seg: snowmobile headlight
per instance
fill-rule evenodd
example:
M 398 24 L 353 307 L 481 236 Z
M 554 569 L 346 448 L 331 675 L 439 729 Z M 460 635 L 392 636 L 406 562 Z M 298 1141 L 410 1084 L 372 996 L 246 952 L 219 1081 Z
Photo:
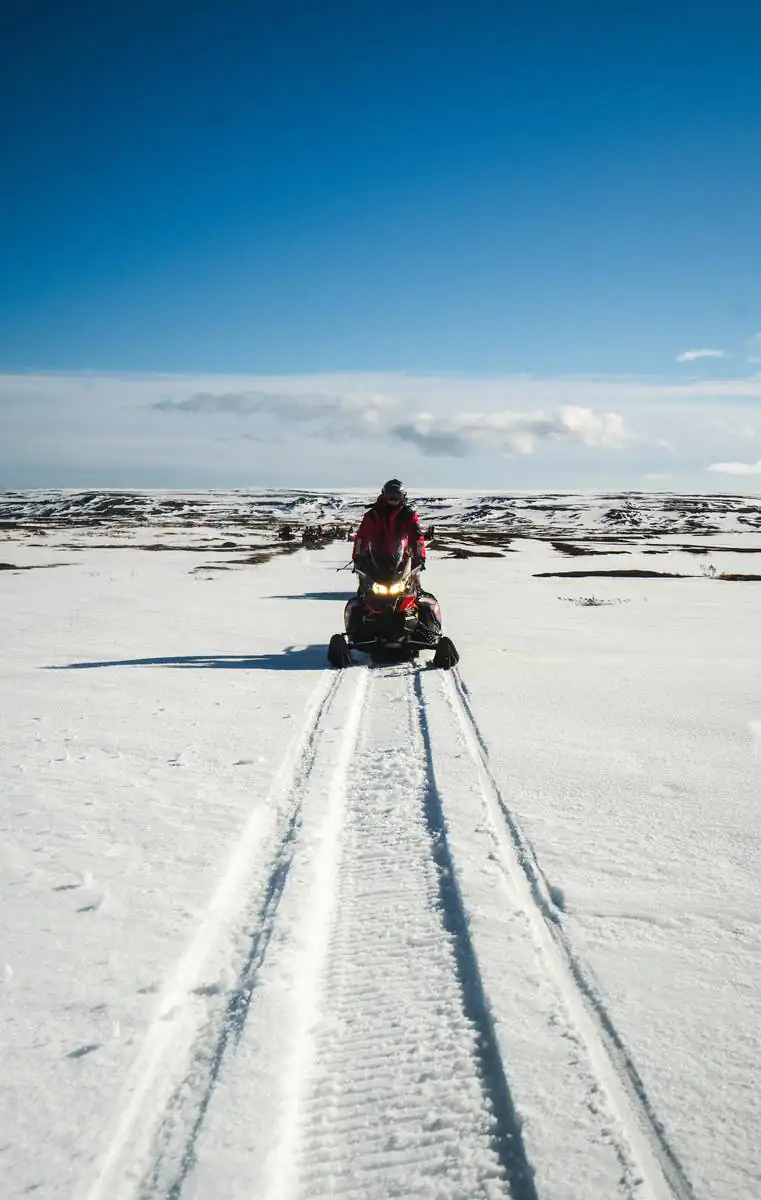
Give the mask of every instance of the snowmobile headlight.
M 387 594 L 390 589 L 385 585 L 380 583 L 374 582 L 372 589 L 374 593 L 379 594 Z
M 390 585 L 387 590 L 389 594 L 399 594 L 404 591 L 405 585 L 404 581 L 399 581 L 395 583 Z

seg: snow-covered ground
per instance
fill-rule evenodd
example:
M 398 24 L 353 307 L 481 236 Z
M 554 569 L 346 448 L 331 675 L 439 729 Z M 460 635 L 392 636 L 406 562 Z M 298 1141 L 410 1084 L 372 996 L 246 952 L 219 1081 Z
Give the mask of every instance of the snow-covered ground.
M 329 672 L 324 651 L 352 585 L 341 540 L 300 549 L 299 522 L 355 520 L 362 498 L 259 494 L 255 512 L 237 497 L 134 499 L 104 518 L 102 494 L 88 500 L 34 493 L 1 499 L 0 578 L 0 667 L 2 1070 L 0 1077 L 0 1195 L 58 1200 L 296 1200 L 316 1196 L 605 1200 L 609 1197 L 750 1200 L 761 1195 L 757 1094 L 761 1065 L 761 898 L 759 894 L 761 719 L 758 659 L 761 582 L 720 577 L 761 574 L 759 500 L 625 497 L 430 497 L 419 509 L 438 529 L 426 577 L 463 659 L 450 675 L 408 666 Z M 297 522 L 293 544 L 276 538 L 283 520 Z M 587 572 L 659 571 L 652 577 Z

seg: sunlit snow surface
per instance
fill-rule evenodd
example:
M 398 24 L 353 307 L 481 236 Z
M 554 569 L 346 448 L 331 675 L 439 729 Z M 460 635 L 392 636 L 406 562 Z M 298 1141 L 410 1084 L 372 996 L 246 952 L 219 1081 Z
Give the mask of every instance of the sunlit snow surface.
M 424 525 L 435 527 L 425 584 L 437 594 L 462 663 L 450 676 L 416 667 L 326 670 L 325 647 L 352 589 L 346 535 L 371 497 L 357 493 L 32 493 L 0 494 L 1 711 L 2 1069 L 0 1076 L 0 1192 L 4 1200 L 212 1200 L 330 1196 L 607 1200 L 608 1196 L 751 1200 L 761 1194 L 757 1094 L 761 1065 L 761 912 L 759 855 L 761 506 L 759 497 L 443 495 L 415 498 Z M 303 547 L 305 525 L 324 527 Z

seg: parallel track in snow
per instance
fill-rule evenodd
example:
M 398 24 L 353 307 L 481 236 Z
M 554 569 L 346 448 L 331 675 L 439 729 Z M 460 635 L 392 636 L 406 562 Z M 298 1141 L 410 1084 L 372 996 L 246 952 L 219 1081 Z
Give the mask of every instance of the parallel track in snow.
M 342 677 L 325 673 L 314 689 L 300 731 L 288 748 L 264 803 L 253 810 L 205 916 L 166 985 L 126 1086 L 123 1101 L 95 1174 L 80 1194 L 86 1200 L 123 1200 L 179 1197 L 185 1180 L 195 1161 L 195 1146 L 226 1057 L 243 1033 L 250 1003 L 264 961 L 298 841 L 304 791 L 312 771 L 325 724 L 342 684 Z M 206 965 L 229 936 L 234 923 L 251 929 L 250 937 L 237 956 L 235 982 L 220 1004 L 214 1004 L 214 988 L 204 984 Z M 261 855 L 266 836 L 263 826 L 270 808 L 280 812 L 279 828 L 265 883 L 250 881 L 249 872 Z
M 343 851 L 337 879 L 337 901 L 323 977 L 323 1006 L 331 1017 L 318 1032 L 302 1100 L 294 1182 L 281 1193 L 307 1199 L 338 1196 L 366 1200 L 396 1195 L 424 1195 L 433 1186 L 437 1197 L 511 1197 L 515 1200 L 536 1200 L 536 1192 L 504 1070 L 494 1039 L 459 893 L 455 884 L 443 816 L 433 774 L 430 742 L 414 670 L 372 671 L 369 702 L 347 783 Z
M 273 933 L 295 855 L 299 847 L 299 835 L 305 816 L 304 807 L 323 734 L 323 724 L 329 716 L 334 698 L 348 677 L 331 672 L 323 700 L 314 707 L 313 716 L 307 721 L 287 793 L 282 832 L 259 911 L 251 922 L 251 939 L 226 1007 L 221 1017 L 197 1044 L 188 1076 L 176 1091 L 168 1105 L 154 1162 L 139 1194 L 139 1200 L 181 1200 L 185 1183 L 196 1164 L 198 1142 L 225 1063 L 242 1038 L 250 1007 Z M 355 711 L 349 717 L 341 734 L 337 757 L 328 785 L 329 792 L 340 793 L 349 756 L 353 750 L 357 726 L 364 702 L 365 680 L 360 678 L 355 696 Z
M 519 892 L 549 977 L 554 981 L 585 1044 L 592 1067 L 608 1095 L 650 1195 L 661 1200 L 695 1200 L 695 1192 L 657 1114 L 626 1044 L 590 975 L 572 944 L 550 885 L 533 848 L 499 786 L 490 766 L 488 747 L 474 713 L 467 688 L 458 670 L 441 679 L 441 687 L 455 716 L 478 777 L 482 799 L 495 831 L 502 865 Z
M 621 1175 L 615 1194 L 651 1200 L 694 1200 L 694 1194 L 614 1022 L 572 945 L 547 879 L 492 771 L 487 748 L 461 677 L 403 667 L 326 674 L 316 688 L 301 731 L 284 760 L 270 795 L 279 813 L 279 835 L 270 846 L 269 873 L 245 876 L 261 845 L 247 830 L 219 886 L 223 921 L 203 923 L 174 974 L 132 1074 L 127 1099 L 87 1200 L 181 1200 L 241 1194 L 266 1200 L 384 1200 L 388 1196 L 435 1195 L 440 1200 L 540 1200 L 510 1086 L 510 1063 L 503 1060 L 492 1004 L 479 967 L 477 925 L 460 888 L 432 746 L 445 731 L 468 751 L 461 761 L 488 818 L 499 859 L 527 921 L 542 972 L 564 1004 L 619 1127 Z M 236 1051 L 246 1045 L 249 1064 L 262 1059 L 275 1017 L 282 1056 L 267 1059 L 273 1100 L 271 1136 L 255 1146 L 243 1135 L 240 1177 L 216 1185 L 214 1154 L 220 1129 L 227 1129 L 232 1094 L 254 1110 L 259 1100 L 245 1068 L 236 1075 Z M 248 934 L 237 942 L 234 983 L 225 994 L 197 1000 L 203 965 L 233 919 Z M 180 1022 L 161 1021 L 170 997 L 186 995 Z M 447 705 L 428 705 L 429 687 L 439 689 Z M 256 1005 L 258 1022 L 252 1035 L 248 1018 Z

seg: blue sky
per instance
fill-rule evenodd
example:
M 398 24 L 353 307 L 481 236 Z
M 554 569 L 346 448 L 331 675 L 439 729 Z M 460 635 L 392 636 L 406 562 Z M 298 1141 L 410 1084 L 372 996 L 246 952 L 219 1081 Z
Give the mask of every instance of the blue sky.
M 505 379 L 502 395 L 489 391 L 489 414 L 516 413 L 515 376 L 546 380 L 542 413 L 556 413 L 569 376 L 578 382 L 573 404 L 590 407 L 581 382 L 604 375 L 610 380 L 609 410 L 626 416 L 628 444 L 640 447 L 623 475 L 665 474 L 640 448 L 666 436 L 617 402 L 626 376 L 680 387 L 702 379 L 723 383 L 710 420 L 755 405 L 738 385 L 759 370 L 761 315 L 761 10 L 755 3 L 524 3 L 430 0 L 296 3 L 292 0 L 133 0 L 128 4 L 6 0 L 0 19 L 0 399 L 15 440 L 12 460 L 0 451 L 0 482 L 83 480 L 93 464 L 64 449 L 67 412 L 79 403 L 58 381 L 89 372 L 92 425 L 105 439 L 113 375 L 187 377 L 186 400 L 218 379 L 220 397 L 235 390 L 324 395 L 328 379 L 351 379 L 355 400 L 381 374 L 386 388 L 411 405 L 425 386 L 393 384 L 392 377 L 460 379 L 460 401 L 427 394 L 428 412 L 463 425 L 482 380 Z M 538 485 L 621 476 L 621 446 L 562 466 L 541 453 L 559 438 L 550 421 L 546 442 L 501 448 Z M 45 372 L 61 428 L 59 461 L 27 445 L 16 377 Z M 447 455 L 417 435 L 403 447 L 423 480 L 450 468 L 463 487 L 504 469 L 475 438 L 465 453 Z M 166 451 L 144 479 L 146 454 L 112 448 L 102 471 L 120 485 L 135 472 L 145 482 L 197 480 L 197 468 Z M 250 406 L 234 414 L 255 470 L 262 412 Z M 323 450 L 325 479 L 304 479 L 311 486 L 343 474 L 316 416 L 308 434 Z M 750 424 L 725 453 L 746 465 L 761 459 Z M 710 436 L 675 475 L 695 481 L 711 463 Z M 688 425 L 706 418 L 707 400 L 679 397 Z M 231 411 L 221 403 L 217 437 L 229 440 Z M 277 431 L 285 445 L 294 407 L 286 406 Z M 258 482 L 209 471 L 208 482 Z M 161 441 L 155 425 L 134 437 Z M 194 412 L 179 408 L 172 419 L 193 422 Z M 112 421 L 113 441 L 126 441 Z

